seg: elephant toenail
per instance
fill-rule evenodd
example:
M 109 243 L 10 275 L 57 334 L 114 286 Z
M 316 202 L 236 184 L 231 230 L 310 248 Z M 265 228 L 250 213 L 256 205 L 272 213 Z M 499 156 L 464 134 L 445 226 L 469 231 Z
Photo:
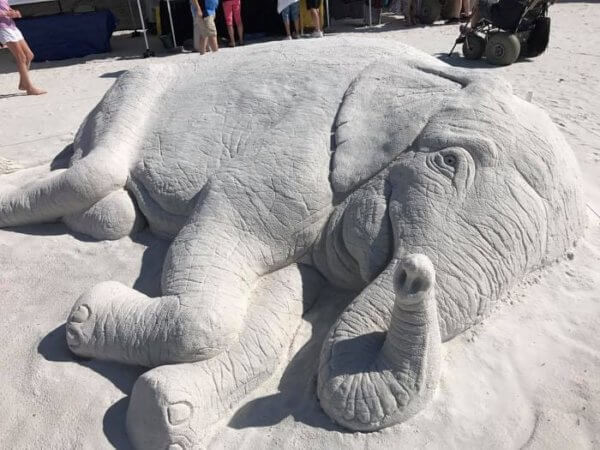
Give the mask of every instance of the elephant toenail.
M 90 308 L 85 305 L 81 305 L 72 313 L 70 318 L 69 321 L 72 322 L 77 323 L 81 323 L 85 321 L 89 318 L 90 314 Z
M 183 450 L 183 447 L 181 445 L 177 444 L 171 444 L 170 446 L 169 444 L 168 450 Z
M 192 411 L 192 407 L 189 403 L 185 402 L 181 402 L 170 405 L 167 410 L 168 416 L 168 420 L 171 425 L 178 425 L 188 420 L 191 415 Z
M 69 345 L 69 346 L 74 347 L 78 346 L 80 343 L 80 339 L 79 335 L 72 330 L 69 326 L 67 326 L 66 335 L 67 341 Z

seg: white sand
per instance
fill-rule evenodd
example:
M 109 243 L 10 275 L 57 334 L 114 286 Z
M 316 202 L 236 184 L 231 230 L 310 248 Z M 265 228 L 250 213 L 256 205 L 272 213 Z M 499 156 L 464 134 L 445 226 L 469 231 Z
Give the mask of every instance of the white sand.
M 521 448 L 600 448 L 600 215 L 600 5 L 589 3 L 560 3 L 552 7 L 553 29 L 549 50 L 541 57 L 500 69 L 478 62 L 476 70 L 500 73 L 511 81 L 518 96 L 533 92 L 533 102 L 548 110 L 573 147 L 583 170 L 590 219 L 588 232 L 572 258 L 563 260 L 526 282 L 481 325 L 444 345 L 444 369 L 437 398 L 423 412 L 402 425 L 371 434 L 350 433 L 334 426 L 317 405 L 314 386 L 320 339 L 343 301 L 322 304 L 308 315 L 289 356 L 290 364 L 214 431 L 209 448 Z M 0 387 L 0 448 L 14 449 L 129 448 L 124 426 L 127 397 L 141 369 L 97 361 L 76 361 L 65 345 L 64 321 L 79 293 L 101 281 L 118 280 L 152 295 L 157 292 L 162 259 L 168 244 L 147 233 L 115 242 L 98 242 L 71 234 L 59 224 L 0 230 Z M 151 64 L 164 58 L 148 60 L 131 59 L 142 40 L 114 39 L 115 53 L 86 59 L 34 65 L 33 80 L 50 92 L 44 97 L 15 96 L 17 79 L 7 51 L 0 51 L 0 157 L 12 159 L 29 168 L 45 163 L 45 168 L 27 170 L 0 178 L 0 183 L 38 176 L 71 140 L 84 115 L 97 103 L 119 72 L 138 64 Z M 390 23 L 369 35 L 376 39 L 397 39 L 433 54 L 447 53 L 456 35 L 456 27 L 440 26 L 408 30 Z M 200 57 L 194 54 L 168 56 L 173 61 Z M 454 57 L 453 64 L 467 64 L 462 58 Z

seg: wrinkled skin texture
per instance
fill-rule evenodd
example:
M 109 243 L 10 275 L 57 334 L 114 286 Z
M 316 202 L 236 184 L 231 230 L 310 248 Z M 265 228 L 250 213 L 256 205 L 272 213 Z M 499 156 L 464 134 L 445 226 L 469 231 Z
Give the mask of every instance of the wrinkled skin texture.
M 303 311 L 312 303 L 323 280 L 358 293 L 336 322 L 323 344 L 318 377 L 318 395 L 322 407 L 334 421 L 352 430 L 371 431 L 402 422 L 422 409 L 433 395 L 440 376 L 440 344 L 480 321 L 491 306 L 525 275 L 562 255 L 583 232 L 584 220 L 578 170 L 571 150 L 544 112 L 514 96 L 506 82 L 451 68 L 415 50 L 395 44 L 353 38 L 295 43 L 292 52 L 275 43 L 229 57 L 223 54 L 190 66 L 152 66 L 124 74 L 85 120 L 75 139 L 71 167 L 24 186 L 0 192 L 0 227 L 61 220 L 74 230 L 102 239 L 118 239 L 147 224 L 156 234 L 174 239 L 163 266 L 162 296 L 153 299 L 116 282 L 101 283 L 79 297 L 67 321 L 67 342 L 75 354 L 155 367 L 139 378 L 132 392 L 127 425 L 132 444 L 140 448 L 191 448 L 201 442 L 204 431 L 272 373 L 291 342 Z

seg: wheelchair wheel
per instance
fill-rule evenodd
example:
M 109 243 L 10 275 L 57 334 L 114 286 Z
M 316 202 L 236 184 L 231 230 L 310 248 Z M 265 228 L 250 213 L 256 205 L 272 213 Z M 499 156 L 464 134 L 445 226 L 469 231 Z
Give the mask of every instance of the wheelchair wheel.
M 423 24 L 429 25 L 439 19 L 442 7 L 439 0 L 422 0 L 419 11 L 417 15 L 419 21 Z
M 506 32 L 499 32 L 489 33 L 488 40 L 485 50 L 486 57 L 489 62 L 496 65 L 509 65 L 513 63 L 518 59 L 520 52 L 520 42 L 516 35 Z
M 465 40 L 463 44 L 462 49 L 463 56 L 467 59 L 471 60 L 475 60 L 480 59 L 483 55 L 485 51 L 486 45 L 485 39 L 473 33 L 470 33 L 465 36 Z

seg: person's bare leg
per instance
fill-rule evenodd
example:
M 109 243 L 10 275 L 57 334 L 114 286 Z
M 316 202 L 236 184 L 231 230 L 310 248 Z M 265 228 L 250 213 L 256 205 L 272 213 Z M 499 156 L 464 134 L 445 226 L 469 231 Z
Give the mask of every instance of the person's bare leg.
M 284 21 L 284 26 L 286 33 L 286 35 L 288 39 L 291 38 L 290 23 L 289 21 Z
M 229 38 L 229 46 L 231 47 L 235 47 L 235 36 L 234 31 L 233 24 L 229 25 L 228 23 L 227 27 Z
M 27 52 L 28 47 L 21 45 L 25 42 L 23 40 L 16 42 L 9 42 L 5 44 L 15 59 L 20 78 L 18 88 L 27 92 L 28 95 L 41 95 L 47 92 L 34 86 L 29 77 L 28 67 L 30 63 L 29 56 Z
M 302 35 L 302 31 L 300 25 L 300 21 L 299 19 L 295 19 L 294 22 L 295 33 L 298 38 Z
M 208 39 L 208 46 L 209 46 L 211 51 L 214 52 L 218 51 L 218 45 L 217 36 L 209 36 Z
M 204 53 L 200 50 L 202 50 L 201 43 L 202 39 L 199 28 L 198 19 L 194 17 L 193 24 L 193 42 L 194 50 L 200 53 Z
M 21 40 L 16 43 L 20 46 L 22 52 L 25 56 L 27 68 L 28 72 L 29 72 L 31 64 L 34 58 L 34 55 L 30 48 L 25 40 Z M 21 89 L 24 90 L 26 89 Z
M 200 39 L 200 45 L 199 52 L 202 56 L 205 52 L 206 54 L 207 49 L 208 37 L 206 37 L 202 36 Z
M 478 5 L 476 3 L 473 7 L 471 15 L 469 21 L 464 25 L 460 28 L 462 33 L 465 34 L 470 30 L 476 26 L 479 22 L 481 18 L 479 11 Z
M 321 30 L 319 14 L 319 10 L 315 8 L 311 8 L 310 11 L 313 23 L 315 26 L 315 30 L 318 31 L 323 31 Z
M 244 39 L 243 37 L 244 33 L 244 29 L 242 21 L 238 22 L 240 23 L 236 23 L 236 26 L 238 34 L 239 41 L 240 45 L 243 45 Z
M 472 12 L 471 13 L 471 9 L 470 0 L 462 0 L 462 8 L 463 16 L 466 17 L 470 17 Z
M 448 13 L 448 21 L 447 19 L 445 23 L 452 23 L 460 19 L 460 13 L 462 6 L 462 1 L 460 0 L 450 0 L 450 3 L 446 5 L 446 6 Z
M 19 44 L 20 40 L 19 42 L 7 42 L 6 45 L 9 50 L 13 56 L 15 60 L 20 77 L 18 87 L 19 90 L 26 90 L 27 85 L 31 84 L 28 73 L 28 68 L 26 62 L 26 56 L 23 52 L 21 47 Z M 26 68 L 23 71 L 23 65 Z
M 24 50 L 26 54 L 28 63 L 27 64 L 28 71 L 30 68 L 31 62 L 33 61 L 34 57 L 34 55 L 32 51 L 25 40 L 21 41 L 18 42 L 22 43 L 22 47 Z

